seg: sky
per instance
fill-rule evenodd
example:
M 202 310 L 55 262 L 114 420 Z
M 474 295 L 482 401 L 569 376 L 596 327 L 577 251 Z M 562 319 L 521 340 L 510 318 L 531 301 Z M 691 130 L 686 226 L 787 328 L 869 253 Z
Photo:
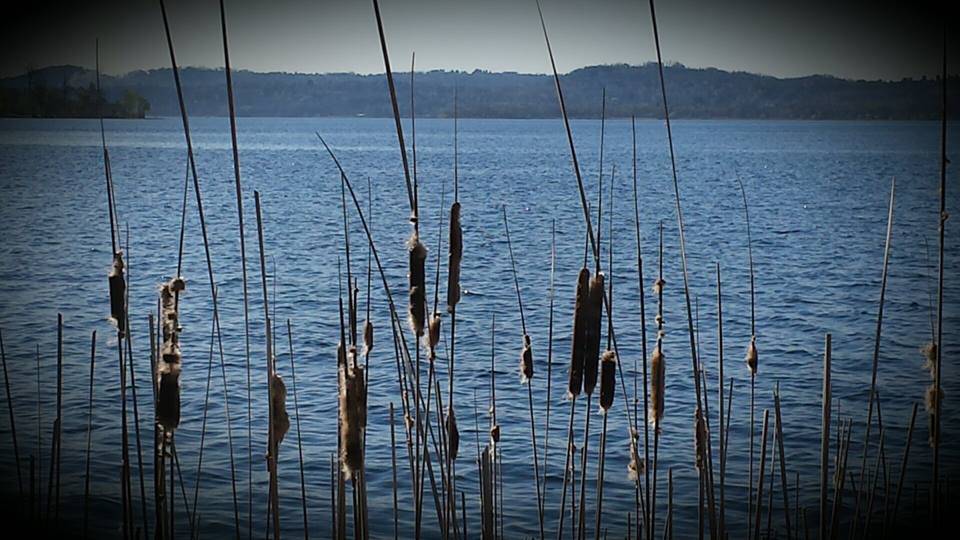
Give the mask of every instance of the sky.
M 787 77 L 827 74 L 849 79 L 888 80 L 935 75 L 941 71 L 943 29 L 940 9 L 913 2 L 829 2 L 822 0 L 659 0 L 656 10 L 664 60 L 696 67 L 710 67 Z M 101 40 L 101 69 L 110 74 L 170 66 L 158 1 L 150 0 L 55 2 L 7 0 L 0 24 L 0 76 L 17 75 L 31 68 L 67 64 L 94 67 L 96 38 Z M 417 69 L 480 70 L 547 73 L 550 69 L 534 0 L 379 0 L 394 70 L 408 70 L 410 54 L 416 51 Z M 383 73 L 372 0 L 225 0 L 233 68 L 258 71 Z M 540 0 L 561 73 L 589 65 L 617 63 L 641 64 L 655 59 L 649 3 L 643 0 Z M 223 57 L 218 0 L 167 0 L 167 9 L 180 66 L 222 67 Z

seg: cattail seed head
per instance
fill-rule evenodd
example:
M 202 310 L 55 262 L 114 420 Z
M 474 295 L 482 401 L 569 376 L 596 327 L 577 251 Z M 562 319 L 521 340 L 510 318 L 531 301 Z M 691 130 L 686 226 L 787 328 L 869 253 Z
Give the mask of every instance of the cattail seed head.
M 589 296 L 590 271 L 584 266 L 579 272 L 575 296 L 574 319 L 573 326 L 572 347 L 568 386 L 568 396 L 573 398 L 579 395 L 583 385 L 584 355 L 585 351 L 584 347 L 586 324 L 587 297 Z
M 706 462 L 707 448 L 707 435 L 705 419 L 699 407 L 695 410 L 695 450 L 696 448 L 695 465 L 697 470 L 701 471 Z
M 758 355 L 755 336 L 752 336 L 747 348 L 745 359 L 745 361 L 752 375 L 756 375 L 758 366 Z
M 366 357 L 372 350 L 374 341 L 373 338 L 373 326 L 371 321 L 367 320 L 364 325 L 363 336 L 363 353 Z
M 630 460 L 627 467 L 628 473 L 628 479 L 635 482 L 644 471 L 644 463 L 640 458 L 638 452 L 637 437 L 635 433 L 634 433 L 630 441 Z
M 118 251 L 114 255 L 112 266 L 108 276 L 111 313 L 111 320 L 116 326 L 121 338 L 125 336 L 126 327 L 126 284 L 124 274 L 124 268 L 123 255 L 122 251 Z
M 163 344 L 160 357 L 155 366 L 157 387 L 156 421 L 166 433 L 171 433 L 178 427 L 180 418 L 180 377 L 182 360 L 179 339 L 180 329 L 178 315 L 177 294 L 185 289 L 185 281 L 178 276 L 162 285 L 160 291 Z
M 275 373 L 272 378 L 271 383 L 272 405 L 272 415 L 271 419 L 273 431 L 273 444 L 277 446 L 281 443 L 290 426 L 289 416 L 286 410 L 286 399 L 287 391 L 285 383 L 280 375 Z
M 613 404 L 615 391 L 616 374 L 617 360 L 615 352 L 611 350 L 607 350 L 603 354 L 601 362 L 600 387 L 600 407 L 603 414 L 607 412 Z
M 451 460 L 456 460 L 458 455 L 460 439 L 455 413 L 453 408 L 449 406 L 446 420 L 447 438 Z
M 490 437 L 494 445 L 495 444 L 499 443 L 500 439 L 501 431 L 500 426 L 501 425 L 497 424 L 490 428 Z
M 340 386 L 339 400 L 340 418 L 340 443 L 342 468 L 346 478 L 351 479 L 356 471 L 362 469 L 364 460 L 363 451 L 363 435 L 366 425 L 366 404 L 367 400 L 364 373 L 364 368 L 360 366 L 353 360 L 341 365 L 339 372 Z
M 932 378 L 935 374 L 936 363 L 938 352 L 937 343 L 932 341 L 923 346 L 921 350 L 925 359 L 923 367 L 930 372 Z
M 448 312 L 452 312 L 459 301 L 461 296 L 460 283 L 460 270 L 462 255 L 462 229 L 460 223 L 460 202 L 454 202 L 450 209 L 449 242 L 448 275 L 447 298 L 447 308 Z
M 655 294 L 660 294 L 663 290 L 665 285 L 665 281 L 661 278 L 659 278 L 654 282 L 653 286 L 653 290 Z
M 603 273 L 596 273 L 590 280 L 587 307 L 587 316 L 585 337 L 584 376 L 584 391 L 589 397 L 593 392 L 597 383 L 600 355 L 600 341 L 603 303 L 605 292 L 605 281 Z
M 664 411 L 665 369 L 665 361 L 662 349 L 662 340 L 658 339 L 656 347 L 650 361 L 651 374 L 650 385 L 650 408 L 648 416 L 650 423 L 656 424 L 662 419 Z
M 440 337 L 441 318 L 438 313 L 434 313 L 429 323 L 428 334 L 428 340 L 427 345 L 431 361 L 435 358 L 436 353 L 436 349 L 439 343 Z
M 533 359 L 530 337 L 524 333 L 523 340 L 523 348 L 522 348 L 520 365 L 521 371 L 521 383 L 526 384 L 532 380 L 534 372 Z
M 937 415 L 937 403 L 939 400 L 942 406 L 943 393 L 942 388 L 938 393 L 936 384 L 932 383 L 926 388 L 924 399 L 925 408 L 928 414 L 928 442 L 932 448 L 934 445 L 936 432 L 938 428 Z
M 407 243 L 409 255 L 409 293 L 408 320 L 411 328 L 419 338 L 424 333 L 426 313 L 425 266 L 427 251 L 415 231 Z

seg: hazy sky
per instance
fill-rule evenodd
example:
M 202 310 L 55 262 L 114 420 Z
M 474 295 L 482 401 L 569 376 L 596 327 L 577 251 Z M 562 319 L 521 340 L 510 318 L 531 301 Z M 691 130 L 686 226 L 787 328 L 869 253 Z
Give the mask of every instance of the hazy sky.
M 750 0 L 659 0 L 657 13 L 664 59 L 696 67 L 714 67 L 786 77 L 828 73 L 845 78 L 886 79 L 938 74 L 942 48 L 942 13 L 913 3 Z M 380 0 L 394 70 L 409 70 L 410 52 L 417 51 L 417 70 L 436 69 L 547 72 L 549 67 L 534 0 Z M 14 0 L 5 6 L 0 29 L 0 76 L 22 73 L 29 67 L 63 64 L 94 66 L 94 39 L 100 37 L 103 70 L 110 73 L 169 66 L 158 1 L 145 0 L 72 2 L 70 6 Z M 233 68 L 266 71 L 382 73 L 383 67 L 371 0 L 226 0 Z M 637 64 L 655 59 L 648 3 L 644 0 L 541 0 L 559 69 L 564 72 L 587 65 L 623 62 Z M 167 0 L 167 6 L 180 65 L 222 67 L 223 57 L 217 0 Z

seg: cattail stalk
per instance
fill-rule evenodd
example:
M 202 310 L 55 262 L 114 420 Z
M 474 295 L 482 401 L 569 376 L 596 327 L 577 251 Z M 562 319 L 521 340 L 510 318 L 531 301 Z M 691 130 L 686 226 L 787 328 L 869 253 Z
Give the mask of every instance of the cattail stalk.
M 535 481 L 537 496 L 538 520 L 541 540 L 545 537 L 543 518 L 544 513 L 539 470 L 539 458 L 537 450 L 532 388 L 532 380 L 534 373 L 534 368 L 531 341 L 526 328 L 521 294 L 509 230 L 506 207 L 502 206 L 505 233 L 507 241 L 518 304 L 518 309 L 521 321 L 522 340 L 523 344 L 520 356 L 520 376 L 521 384 L 526 384 L 528 391 L 528 399 L 531 433 L 531 443 L 534 456 Z
M 940 430 L 943 395 L 941 380 L 942 352 L 944 279 L 945 257 L 945 227 L 948 216 L 946 209 L 946 168 L 948 161 L 946 154 L 947 120 L 947 25 L 944 23 L 943 36 L 943 52 L 941 81 L 942 89 L 940 184 L 938 264 L 937 315 L 937 329 L 936 333 L 937 355 L 934 373 L 934 385 L 935 391 L 933 427 L 933 457 L 931 497 L 934 523 L 939 521 L 940 487 L 939 469 L 940 465 Z
M 643 269 L 642 245 L 640 231 L 639 201 L 637 179 L 637 151 L 635 117 L 631 116 L 633 187 L 633 195 L 636 239 L 637 247 L 637 270 L 640 310 L 643 407 L 645 417 L 649 409 L 648 372 L 646 360 L 648 357 L 645 300 L 645 289 Z M 643 421 L 644 437 L 644 458 L 642 466 L 644 478 L 645 502 L 642 511 L 644 527 L 649 528 L 650 509 L 649 504 L 650 497 L 649 454 L 649 422 Z M 637 461 L 636 440 L 638 436 L 638 395 L 636 375 L 638 370 L 635 356 L 634 365 L 634 421 L 633 426 L 634 432 L 631 437 L 633 444 L 632 459 Z M 638 535 L 640 530 L 639 522 L 641 509 L 637 508 L 636 517 L 638 521 L 637 526 Z M 639 474 L 636 481 L 639 483 Z
M 252 407 L 252 378 L 249 315 L 249 297 L 243 203 L 237 130 L 236 108 L 235 104 L 224 1 L 220 0 L 220 14 L 224 55 L 225 75 L 230 127 L 237 211 L 242 283 L 245 346 L 244 351 L 246 378 L 247 402 L 247 456 L 248 466 L 247 475 L 248 505 L 248 536 L 252 539 L 253 529 L 253 475 L 252 426 L 253 422 Z M 236 532 L 239 538 L 239 528 Z
M 23 501 L 24 496 L 20 460 L 19 448 L 17 440 L 13 398 L 11 393 L 6 359 L 2 336 L 2 330 L 0 330 L 0 356 L 2 360 L 4 376 L 4 380 L 11 430 L 12 439 L 17 477 L 19 500 Z M 91 397 L 92 395 L 92 364 L 91 362 Z M 95 340 L 95 331 L 93 340 Z
M 784 512 L 785 523 L 788 540 L 792 540 L 792 534 L 789 497 L 787 486 L 786 465 L 786 455 L 784 450 L 782 417 L 781 416 L 780 400 L 779 381 L 774 394 L 776 437 L 779 453 L 780 475 Z
M 275 408 L 278 404 L 275 394 L 280 385 L 275 382 L 276 377 L 274 354 L 272 347 L 272 332 L 266 276 L 262 217 L 259 191 L 254 190 L 255 200 L 262 290 L 263 294 L 264 316 L 266 335 L 266 351 L 268 402 L 268 448 L 266 457 L 268 469 L 270 489 L 270 510 L 273 517 L 273 531 L 275 540 L 280 540 L 279 507 L 277 468 L 277 456 L 279 441 L 282 437 L 279 432 L 282 426 L 275 425 L 280 416 Z
M 868 454 L 876 390 L 885 296 L 892 235 L 896 182 L 895 177 L 891 183 L 891 189 L 889 201 L 885 244 L 881 275 L 881 285 L 874 345 L 870 391 L 868 399 L 868 411 L 865 428 L 863 448 L 861 460 L 858 486 L 864 488 L 866 470 L 867 452 Z M 851 538 L 855 538 L 860 514 L 860 506 L 863 493 L 861 489 L 857 489 L 855 494 L 854 513 L 851 525 Z
M 553 219 L 551 230 L 551 265 L 549 291 L 548 294 L 549 300 L 548 333 L 547 344 L 548 348 L 547 355 L 547 389 L 545 418 L 544 439 L 543 476 L 544 477 L 542 500 L 546 500 L 547 477 L 551 406 L 552 386 L 552 367 L 553 337 L 554 307 L 555 294 L 554 283 L 556 264 L 556 223 Z
M 94 380 L 96 353 L 96 329 L 92 333 L 91 343 L 90 366 L 87 433 L 84 485 L 83 538 L 89 538 L 89 531 L 88 527 L 89 521 L 90 484 L 90 467 L 92 454 L 91 450 L 92 442 L 92 426 L 94 394 Z M 2 350 L 2 335 L 0 335 L 0 350 Z M 14 419 L 11 411 L 11 421 Z
M 594 536 L 595 540 L 599 540 L 602 515 L 603 491 L 608 412 L 613 403 L 616 384 L 616 367 L 617 359 L 613 351 L 607 349 L 604 353 L 601 363 L 600 409 L 603 420 L 601 436 L 597 482 L 597 504 Z
M 725 436 L 723 386 L 724 379 L 723 362 L 724 347 L 723 338 L 722 288 L 720 263 L 716 262 L 717 302 L 718 363 L 718 382 L 717 386 L 718 396 L 719 443 L 720 463 L 720 480 L 719 529 L 721 539 L 726 531 L 725 508 L 725 446 L 727 442 Z
M 831 401 L 831 334 L 827 333 L 825 337 L 825 347 L 823 367 L 822 404 L 821 442 L 820 465 L 820 491 L 819 514 L 819 538 L 826 539 L 828 517 L 827 512 L 827 491 L 829 460 L 830 429 L 831 411 L 830 407 Z
M 309 532 L 308 517 L 306 499 L 306 487 L 303 456 L 299 406 L 295 367 L 292 342 L 292 325 L 290 319 L 287 319 L 288 346 L 292 380 L 293 386 L 294 410 L 296 416 L 297 438 L 297 445 L 300 470 L 301 498 L 304 528 L 304 538 L 309 539 Z
M 218 342 L 222 349 L 222 337 L 220 329 L 218 301 L 211 252 L 202 200 L 202 196 L 193 147 L 188 114 L 186 109 L 182 86 L 164 0 L 160 0 L 160 5 L 164 28 L 177 95 L 187 150 L 188 159 L 194 190 L 203 244 L 213 311 L 213 317 L 217 326 Z M 234 517 L 236 535 L 239 539 L 239 512 L 235 486 L 236 478 L 232 445 L 232 429 L 228 418 L 227 427 L 231 469 L 231 482 L 233 493 Z M 179 276 L 182 262 L 182 239 L 179 257 L 177 276 Z M 226 380 L 223 387 L 227 387 Z M 225 403 L 228 401 L 225 395 Z M 181 228 L 181 239 L 183 233 Z
M 769 410 L 764 409 L 763 424 L 761 439 L 761 444 L 759 473 L 757 485 L 757 497 L 754 515 L 754 527 L 753 538 L 760 538 L 760 532 L 761 512 L 763 496 L 763 483 L 765 471 L 768 426 L 769 414 Z
M 398 512 L 397 477 L 396 452 L 396 447 L 394 413 L 394 405 L 392 401 L 389 404 L 389 416 L 391 444 L 391 458 L 392 480 L 393 510 L 394 536 L 395 540 L 399 539 Z
M 918 403 L 914 403 L 910 423 L 907 431 L 906 442 L 904 447 L 904 451 L 900 469 L 899 480 L 897 483 L 897 488 L 894 501 L 893 509 L 890 520 L 891 524 L 896 526 L 898 523 L 897 518 L 899 510 L 902 491 L 905 480 L 909 460 L 910 450 L 918 407 Z

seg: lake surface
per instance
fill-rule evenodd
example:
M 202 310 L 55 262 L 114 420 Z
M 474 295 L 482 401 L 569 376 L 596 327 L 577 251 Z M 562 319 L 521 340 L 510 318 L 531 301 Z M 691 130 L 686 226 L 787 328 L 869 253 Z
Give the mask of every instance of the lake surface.
M 724 378 L 735 377 L 727 474 L 727 522 L 735 537 L 746 531 L 750 379 L 742 357 L 750 335 L 747 239 L 737 175 L 742 178 L 750 207 L 756 275 L 757 340 L 761 360 L 756 385 L 757 460 L 763 408 L 773 408 L 773 388 L 780 383 L 791 507 L 795 471 L 811 528 L 816 529 L 819 480 L 821 377 L 824 333 L 833 333 L 833 408 L 855 419 L 850 468 L 858 471 L 869 386 L 891 178 L 898 180 L 878 383 L 890 465 L 898 469 L 911 409 L 930 382 L 919 348 L 931 339 L 931 300 L 936 294 L 939 125 L 934 123 L 679 121 L 674 126 L 692 292 L 698 305 L 700 353 L 708 373 L 711 425 L 717 424 L 716 263 L 723 273 Z M 557 263 L 546 511 L 548 536 L 558 520 L 569 402 L 564 400 L 576 275 L 582 263 L 585 226 L 561 120 L 462 120 L 459 137 L 459 185 L 464 237 L 462 285 L 468 291 L 458 308 L 455 398 L 461 435 L 457 487 L 465 492 L 470 536 L 480 531 L 474 405 L 485 442 L 490 374 L 491 317 L 496 314 L 495 350 L 497 415 L 502 431 L 504 532 L 508 538 L 538 534 L 527 397 L 518 372 L 521 332 L 501 214 L 506 205 L 536 369 L 533 390 L 542 460 L 547 380 L 551 229 L 555 223 Z M 92 479 L 92 523 L 102 535 L 119 536 L 120 405 L 116 334 L 110 325 L 106 275 L 110 264 L 110 239 L 98 125 L 92 120 L 0 120 L 0 313 L 25 481 L 32 453 L 45 480 L 55 407 L 56 315 L 64 314 L 63 517 L 78 523 L 82 510 L 91 332 L 97 330 Z M 313 134 L 319 130 L 334 149 L 365 204 L 368 180 L 372 182 L 372 231 L 398 305 L 405 309 L 407 197 L 393 123 L 387 119 L 243 119 L 239 121 L 250 288 L 252 362 L 254 527 L 262 535 L 266 520 L 264 329 L 253 190 L 262 194 L 267 264 L 278 332 L 279 368 L 292 392 L 285 322 L 291 320 L 311 535 L 330 535 L 330 458 L 336 447 L 337 260 L 343 257 L 339 174 Z M 130 311 L 145 460 L 150 460 L 148 314 L 155 310 L 158 284 L 175 274 L 186 159 L 180 119 L 106 122 L 120 222 L 129 238 Z M 637 176 L 645 278 L 648 347 L 653 350 L 658 223 L 663 222 L 666 403 L 659 449 L 658 532 L 666 514 L 667 469 L 674 470 L 674 526 L 681 537 L 697 533 L 697 478 L 693 456 L 694 395 L 668 148 L 662 121 L 637 121 Z M 243 530 L 247 520 L 247 405 L 240 256 L 228 122 L 223 118 L 195 118 L 192 127 L 222 321 L 225 369 Z M 642 360 L 629 120 L 607 121 L 604 154 L 603 250 L 606 262 L 611 175 L 614 193 L 612 219 L 614 318 L 625 384 L 631 393 Z M 176 441 L 188 498 L 193 499 L 210 346 L 212 303 L 192 186 L 189 192 L 184 256 L 182 418 Z M 384 293 L 374 274 L 372 315 L 377 343 L 371 358 L 366 462 L 372 537 L 393 536 L 388 403 L 401 406 Z M 440 210 L 452 202 L 453 126 L 448 120 L 421 120 L 416 127 L 421 229 L 428 254 L 428 298 L 432 299 Z M 234 525 L 223 383 L 217 355 L 214 364 L 200 493 L 201 528 L 205 536 L 231 536 Z M 956 478 L 960 455 L 958 397 L 958 229 L 950 219 L 945 262 L 943 476 Z M 604 526 L 612 537 L 624 536 L 635 495 L 626 474 L 629 452 L 620 386 L 610 415 L 603 504 Z M 302 533 L 295 423 L 280 449 L 281 525 L 288 538 Z M 932 460 L 922 402 L 901 513 L 908 514 L 916 481 L 922 509 Z M 596 205 L 600 124 L 597 120 L 572 122 L 589 198 Z M 398 411 L 397 441 L 401 536 L 413 535 L 412 493 Z M 589 532 L 593 528 L 600 417 L 593 402 L 587 491 Z M 364 307 L 367 250 L 357 215 L 351 211 L 352 271 L 361 274 L 361 311 Z M 0 458 L 6 495 L 17 492 L 7 413 L 0 422 Z M 434 536 L 436 517 L 429 494 L 424 505 L 424 527 Z M 948 211 L 959 202 L 955 168 L 948 180 Z M 577 402 L 576 443 L 581 446 L 585 404 Z M 446 347 L 441 347 L 438 373 L 446 395 Z M 134 502 L 139 523 L 139 483 L 133 458 Z M 186 535 L 187 519 L 178 497 L 178 531 Z M 37 346 L 41 359 L 38 439 Z M 960 133 L 950 132 L 953 157 Z M 773 526 L 784 527 L 779 509 Z

